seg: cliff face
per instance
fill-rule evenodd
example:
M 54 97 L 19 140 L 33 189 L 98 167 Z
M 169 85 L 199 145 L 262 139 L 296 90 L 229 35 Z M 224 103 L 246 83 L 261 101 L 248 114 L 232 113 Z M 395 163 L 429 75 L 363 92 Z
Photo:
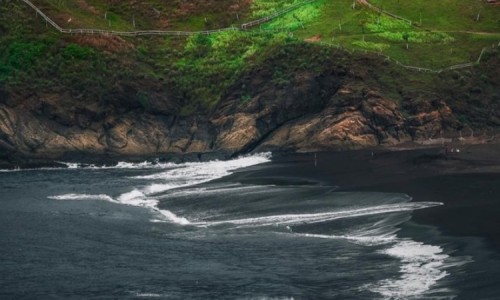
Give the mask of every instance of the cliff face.
M 500 124 L 499 105 L 498 58 L 491 58 L 490 64 L 466 71 L 467 78 L 457 73 L 432 76 L 436 84 L 422 91 L 410 84 L 403 70 L 394 71 L 394 67 L 375 58 L 364 58 L 346 65 L 342 60 L 317 72 L 306 70 L 287 70 L 287 81 L 277 82 L 272 56 L 262 66 L 248 71 L 226 92 L 222 100 L 212 111 L 183 116 L 172 113 L 181 101 L 172 96 L 162 87 L 149 82 L 130 84 L 123 81 L 110 88 L 103 100 L 84 100 L 62 90 L 40 92 L 0 87 L 0 159 L 8 160 L 14 157 L 26 157 L 55 159 L 68 158 L 68 153 L 84 155 L 161 156 L 166 154 L 221 153 L 228 156 L 255 151 L 313 151 L 349 149 L 383 145 L 390 145 L 456 133 L 465 127 L 482 128 L 493 128 Z M 138 90 L 148 95 L 147 108 L 134 100 Z M 484 83 L 479 83 L 478 74 L 492 78 L 486 88 L 478 89 Z M 458 76 L 467 83 L 453 89 L 453 78 Z

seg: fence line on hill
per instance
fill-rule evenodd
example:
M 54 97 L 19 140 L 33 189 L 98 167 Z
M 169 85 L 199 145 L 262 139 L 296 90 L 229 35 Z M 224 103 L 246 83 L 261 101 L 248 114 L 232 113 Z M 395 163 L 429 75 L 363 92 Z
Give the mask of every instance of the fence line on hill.
M 61 33 L 70 34 L 90 34 L 107 35 L 130 36 L 158 35 L 179 36 L 188 36 L 202 34 L 211 34 L 228 31 L 245 31 L 249 28 L 262 24 L 283 15 L 304 5 L 318 1 L 319 0 L 309 0 L 301 2 L 279 11 L 269 16 L 246 23 L 240 25 L 240 27 L 231 27 L 212 30 L 198 31 L 168 31 L 156 30 L 134 31 L 119 31 L 96 29 L 66 29 L 61 27 L 41 10 L 29 0 L 20 0 L 29 6 L 49 24 Z M 387 60 L 391 61 L 400 66 L 407 69 L 423 72 L 440 73 L 444 71 L 453 70 L 471 67 L 480 63 L 484 54 L 488 47 L 483 48 L 478 58 L 475 62 L 471 62 L 454 65 L 446 68 L 436 69 L 425 68 L 414 66 L 406 65 L 391 57 L 375 51 L 361 50 L 354 49 L 350 50 L 339 45 L 323 42 L 319 42 L 319 44 L 344 50 L 352 54 L 355 52 L 371 53 L 383 57 Z M 395 18 L 406 21 L 412 24 L 412 21 L 401 17 L 380 9 L 374 6 L 365 0 L 362 3 L 367 5 L 371 8 Z M 500 48 L 500 41 L 497 45 L 493 45 L 492 48 Z
M 83 28 L 71 29 L 65 29 L 60 26 L 29 0 L 20 0 L 36 11 L 37 15 L 39 15 L 49 24 L 61 33 L 70 34 L 88 34 L 126 36 L 162 35 L 167 36 L 188 36 L 202 34 L 208 35 L 221 32 L 230 31 L 242 31 L 247 29 L 270 21 L 276 18 L 294 10 L 304 5 L 319 1 L 317 0 L 307 0 L 278 11 L 268 16 L 249 22 L 241 24 L 239 27 L 230 27 L 211 30 L 197 31 L 175 31 L 153 30 L 131 31 L 121 31 L 97 29 L 87 29 Z
M 449 70 L 453 70 L 471 67 L 480 63 L 483 56 L 488 47 L 482 49 L 480 54 L 478 58 L 475 62 L 471 62 L 454 65 L 446 68 L 438 69 L 433 69 L 417 67 L 413 66 L 405 65 L 394 59 L 388 56 L 384 55 L 380 53 L 371 51 L 372 52 L 384 57 L 407 69 L 429 72 L 438 73 Z M 384 10 L 368 2 L 368 0 L 357 0 L 362 4 L 363 4 L 376 11 L 387 15 L 396 19 L 403 20 L 413 26 L 413 21 Z M 500 41 L 497 45 L 493 45 L 491 48 L 500 47 Z
M 500 48 L 500 41 L 498 44 L 483 48 L 478 58 L 475 62 L 470 62 L 459 64 L 453 65 L 445 68 L 435 69 L 406 65 L 391 57 L 378 52 L 366 50 L 356 49 L 347 49 L 338 44 L 334 44 L 325 42 L 319 42 L 319 44 L 330 47 L 333 47 L 348 52 L 352 54 L 362 52 L 377 55 L 402 67 L 406 69 L 411 70 L 422 72 L 435 73 L 442 73 L 442 72 L 472 67 L 479 64 L 487 50 L 490 49 Z

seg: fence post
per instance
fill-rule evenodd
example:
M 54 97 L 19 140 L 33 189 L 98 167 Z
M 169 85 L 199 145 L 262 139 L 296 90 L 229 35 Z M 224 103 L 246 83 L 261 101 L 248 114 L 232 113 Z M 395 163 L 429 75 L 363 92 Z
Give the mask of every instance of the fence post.
M 479 64 L 482 58 L 483 54 L 485 50 L 485 48 L 483 48 L 480 54 L 476 63 Z

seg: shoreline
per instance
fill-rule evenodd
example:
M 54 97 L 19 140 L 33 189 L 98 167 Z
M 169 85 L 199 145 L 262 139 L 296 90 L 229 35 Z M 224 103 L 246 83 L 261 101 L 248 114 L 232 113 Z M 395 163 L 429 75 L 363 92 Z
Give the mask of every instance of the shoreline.
M 414 144 L 346 151 L 301 153 L 283 152 L 273 153 L 273 168 L 268 168 L 263 164 L 239 170 L 225 179 L 247 183 L 270 184 L 280 185 L 284 182 L 298 184 L 320 184 L 336 186 L 338 191 L 362 191 L 400 193 L 408 194 L 415 201 L 443 202 L 443 206 L 414 212 L 412 220 L 422 224 L 436 226 L 445 233 L 452 235 L 468 235 L 484 238 L 500 253 L 500 221 L 497 217 L 500 213 L 500 201 L 495 200 L 500 193 L 500 143 L 487 143 L 485 144 L 455 144 L 460 152 L 447 152 L 443 146 Z M 64 162 L 112 166 L 121 161 L 132 162 L 171 162 L 175 163 L 230 159 L 230 153 L 165 154 L 161 156 L 130 156 L 110 154 L 90 155 L 79 153 L 72 153 L 58 160 L 26 158 L 22 160 L 15 156 L 10 165 L 0 159 L 0 169 L 29 169 L 46 167 L 67 168 Z
M 58 168 L 66 168 L 65 163 L 80 163 L 86 165 L 91 164 L 99 166 L 113 166 L 120 162 L 129 162 L 133 163 L 146 161 L 153 162 L 170 162 L 174 163 L 193 162 L 204 162 L 212 160 L 226 160 L 240 156 L 228 151 L 200 152 L 186 153 L 128 154 L 112 153 L 114 152 L 100 153 L 84 152 L 78 151 L 61 153 L 47 156 L 28 155 L 16 152 L 8 151 L 0 151 L 0 170 L 24 169 L 47 168 L 45 167 Z M 381 145 L 374 147 L 370 147 L 348 150 L 343 149 L 335 150 L 299 152 L 291 151 L 274 151 L 272 156 L 279 157 L 294 155 L 310 155 L 315 153 L 319 155 L 326 153 L 345 153 L 349 155 L 367 151 L 379 154 L 388 152 L 417 151 L 435 149 L 441 149 L 444 155 L 444 145 L 448 145 L 452 148 L 468 148 L 481 145 L 490 146 L 500 145 L 500 142 L 495 139 L 486 140 L 482 138 L 450 139 L 452 138 L 438 138 L 392 145 Z M 250 155 L 258 152 L 252 151 L 243 155 Z
M 380 149 L 339 152 L 317 153 L 317 163 L 315 167 L 313 154 L 299 154 L 278 156 L 273 159 L 274 168 L 258 166 L 233 174 L 232 180 L 245 183 L 272 184 L 278 185 L 284 182 L 294 182 L 298 184 L 319 184 L 337 186 L 336 191 L 344 192 L 364 191 L 368 192 L 401 193 L 409 195 L 413 201 L 424 202 L 440 202 L 445 204 L 431 209 L 418 210 L 412 213 L 412 221 L 418 224 L 435 226 L 445 235 L 480 237 L 495 253 L 500 253 L 500 201 L 497 197 L 500 193 L 500 144 L 484 144 L 480 145 L 463 145 L 461 152 L 446 156 L 442 148 L 423 148 L 408 150 L 394 150 Z

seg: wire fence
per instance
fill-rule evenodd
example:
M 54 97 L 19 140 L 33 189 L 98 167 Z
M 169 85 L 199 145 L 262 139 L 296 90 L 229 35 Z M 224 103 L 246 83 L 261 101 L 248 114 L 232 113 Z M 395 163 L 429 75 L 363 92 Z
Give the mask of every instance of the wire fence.
M 252 27 L 268 22 L 302 6 L 308 4 L 318 1 L 319 0 L 309 0 L 301 2 L 278 11 L 271 15 L 246 23 L 241 24 L 239 27 L 230 27 L 211 30 L 197 31 L 179 31 L 157 30 L 127 31 L 121 31 L 97 29 L 87 29 L 83 28 L 73 29 L 65 29 L 60 26 L 29 0 L 20 0 L 28 5 L 49 24 L 61 33 L 70 34 L 110 35 L 123 36 L 139 36 L 152 35 L 175 36 L 187 36 L 203 34 L 208 35 L 228 31 L 234 31 L 247 30 Z
M 477 65 L 480 63 L 488 49 L 500 48 L 500 43 L 487 47 L 483 48 L 478 58 L 475 62 L 470 62 L 459 64 L 454 65 L 444 68 L 436 69 L 426 68 L 415 66 L 408 65 L 404 64 L 397 60 L 380 52 L 371 51 L 367 50 L 355 49 L 347 49 L 339 44 L 335 44 L 324 42 L 317 42 L 322 45 L 339 49 L 351 53 L 351 54 L 358 53 L 372 54 L 377 55 L 402 67 L 406 69 L 415 71 L 433 73 L 442 73 L 442 72 L 472 67 Z
M 412 25 L 413 23 L 411 20 L 407 19 L 392 13 L 384 10 L 370 3 L 366 0 L 362 1 L 361 2 L 361 3 L 378 12 L 389 16 L 393 18 L 401 20 L 406 22 Z

